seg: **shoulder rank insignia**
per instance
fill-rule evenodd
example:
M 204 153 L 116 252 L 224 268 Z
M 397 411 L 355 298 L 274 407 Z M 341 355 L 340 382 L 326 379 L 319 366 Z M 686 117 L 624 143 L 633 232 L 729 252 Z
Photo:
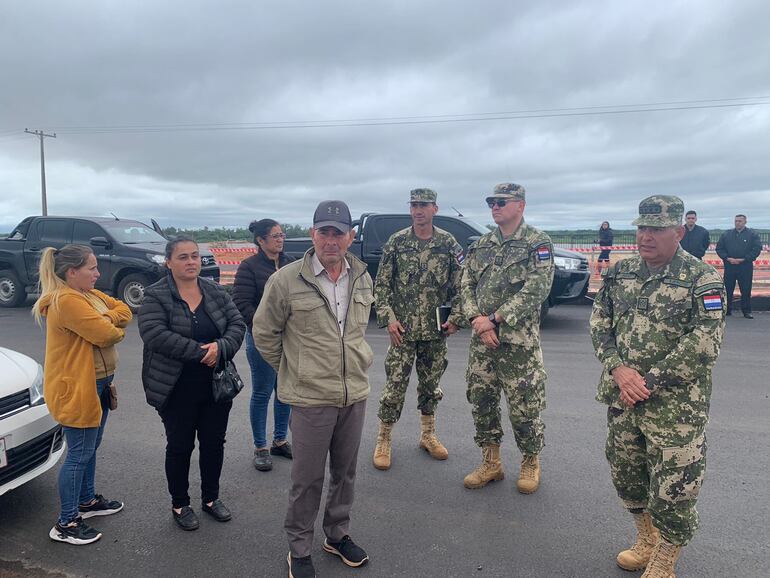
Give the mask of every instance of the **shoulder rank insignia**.
M 718 294 L 711 295 L 705 295 L 702 297 L 704 309 L 708 311 L 715 310 L 721 310 L 723 307 L 721 296 Z

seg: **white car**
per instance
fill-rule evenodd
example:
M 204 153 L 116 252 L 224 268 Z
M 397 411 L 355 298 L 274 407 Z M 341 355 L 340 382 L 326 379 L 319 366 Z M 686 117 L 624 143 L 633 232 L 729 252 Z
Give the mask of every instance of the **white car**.
M 57 462 L 65 450 L 62 427 L 53 420 L 43 399 L 43 368 L 38 362 L 22 354 L 0 347 L 0 495 L 12 490 L 51 469 Z

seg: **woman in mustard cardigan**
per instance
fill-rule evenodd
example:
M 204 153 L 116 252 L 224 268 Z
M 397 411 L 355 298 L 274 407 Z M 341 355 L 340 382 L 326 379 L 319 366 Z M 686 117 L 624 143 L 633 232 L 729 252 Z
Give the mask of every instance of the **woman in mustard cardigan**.
M 94 543 L 102 534 L 84 523 L 84 518 L 114 514 L 122 510 L 123 504 L 95 493 L 94 483 L 96 456 L 109 410 L 109 389 L 118 361 L 115 345 L 124 338 L 124 329 L 133 316 L 125 304 L 94 289 L 95 282 L 99 277 L 96 258 L 90 248 L 82 245 L 68 245 L 60 249 L 45 248 L 39 266 L 41 295 L 32 311 L 39 323 L 46 316 L 46 346 L 44 370 L 44 398 L 51 414 L 62 426 L 69 450 L 60 471 L 58 481 L 61 505 L 59 518 L 49 534 L 52 540 L 78 545 Z

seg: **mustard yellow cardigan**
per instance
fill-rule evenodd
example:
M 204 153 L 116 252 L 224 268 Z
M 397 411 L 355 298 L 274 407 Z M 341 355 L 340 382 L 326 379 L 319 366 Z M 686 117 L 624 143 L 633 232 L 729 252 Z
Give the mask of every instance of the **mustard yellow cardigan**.
M 56 421 L 65 426 L 80 428 L 99 427 L 102 411 L 95 384 L 94 346 L 107 347 L 120 342 L 124 337 L 124 328 L 133 317 L 127 305 L 96 290 L 90 292 L 106 303 L 108 311 L 101 315 L 82 293 L 68 287 L 56 291 L 57 297 L 46 295 L 41 297 L 40 310 L 47 319 L 47 337 L 44 370 L 44 397 L 50 412 Z

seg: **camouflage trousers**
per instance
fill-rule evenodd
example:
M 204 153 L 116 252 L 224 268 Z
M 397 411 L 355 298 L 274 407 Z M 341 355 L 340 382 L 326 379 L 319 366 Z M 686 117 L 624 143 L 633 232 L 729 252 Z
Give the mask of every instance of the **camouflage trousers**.
M 660 419 L 646 415 L 642 404 L 632 409 L 623 409 L 612 407 L 608 408 L 608 432 L 606 446 L 606 456 L 610 464 L 612 480 L 618 494 L 627 509 L 632 511 L 647 510 L 664 538 L 673 544 L 686 545 L 692 538 L 698 525 L 698 516 L 696 506 L 697 497 L 703 482 L 706 462 L 706 451 L 705 424 L 692 425 L 671 423 L 662 428 Z
M 385 360 L 386 383 L 380 401 L 379 418 L 386 423 L 394 423 L 399 420 L 403 407 L 413 365 L 416 365 L 418 380 L 417 392 L 418 396 L 418 409 L 424 414 L 433 414 L 443 395 L 439 382 L 448 364 L 446 339 L 403 341 L 400 346 L 390 345 Z
M 501 391 L 505 393 L 509 416 L 518 448 L 523 454 L 538 455 L 544 446 L 544 435 L 545 425 L 541 418 L 541 412 L 546 408 L 545 388 L 546 376 L 540 347 L 523 347 L 502 342 L 496 350 L 488 349 L 475 334 L 471 340 L 466 378 L 468 383 L 467 398 L 472 407 L 472 413 L 476 429 L 475 442 L 480 446 L 487 444 L 499 444 L 503 436 L 500 406 Z

